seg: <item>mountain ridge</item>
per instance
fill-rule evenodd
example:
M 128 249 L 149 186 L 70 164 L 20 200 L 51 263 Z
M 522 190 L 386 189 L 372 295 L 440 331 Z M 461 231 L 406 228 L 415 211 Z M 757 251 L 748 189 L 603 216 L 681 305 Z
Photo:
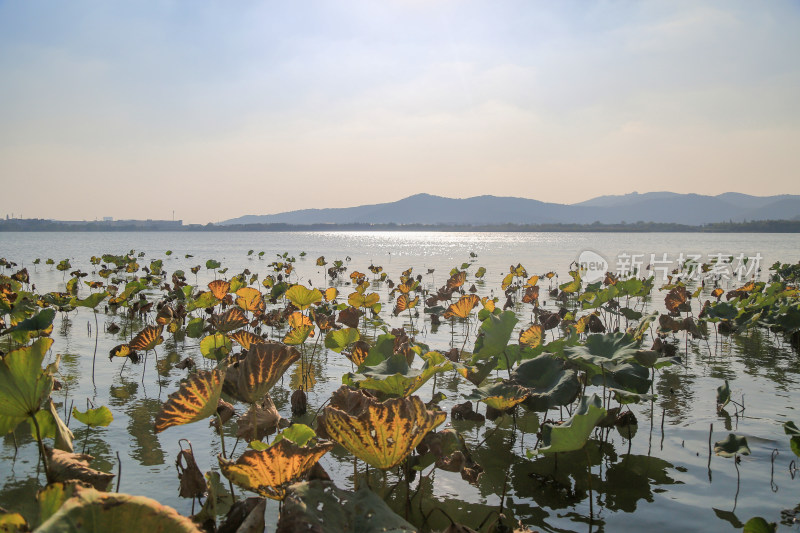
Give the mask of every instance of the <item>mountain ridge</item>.
M 631 222 L 679 223 L 691 225 L 700 225 L 718 222 L 758 220 L 793 219 L 800 216 L 800 195 L 785 194 L 761 197 L 732 192 L 728 192 L 713 196 L 660 191 L 640 194 L 636 192 L 623 195 L 605 195 L 574 204 L 551 203 L 527 198 L 487 195 L 464 198 L 451 198 L 423 193 L 415 194 L 395 201 L 340 208 L 311 208 L 266 215 L 246 215 L 223 221 L 218 225 L 284 223 L 289 224 L 343 224 L 356 223 L 379 224 L 455 224 L 472 225 L 512 223 L 521 224 L 575 223 L 586 224 L 597 222 L 608 224 Z

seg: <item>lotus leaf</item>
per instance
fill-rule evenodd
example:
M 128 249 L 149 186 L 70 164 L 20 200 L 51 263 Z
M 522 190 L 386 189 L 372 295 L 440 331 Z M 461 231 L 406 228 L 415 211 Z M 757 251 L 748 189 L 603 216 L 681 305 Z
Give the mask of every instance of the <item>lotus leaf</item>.
M 212 315 L 210 322 L 211 327 L 216 331 L 223 333 L 230 332 L 240 328 L 248 324 L 249 322 L 241 308 L 235 307 L 225 312 L 226 313 Z
M 155 420 L 155 429 L 156 433 L 163 431 L 169 427 L 198 421 L 213 415 L 216 411 L 226 373 L 219 369 L 211 371 L 199 371 L 182 384 L 180 388 L 169 396 L 167 401 L 163 404 Z
M 86 531 L 118 531 L 122 532 L 145 531 L 149 533 L 202 533 L 190 519 L 182 516 L 173 509 L 149 498 L 117 493 L 108 493 L 89 488 L 75 487 L 73 496 L 65 500 L 60 509 L 51 516 L 36 531 L 42 533 L 74 533 Z
M 360 393 L 349 391 L 343 387 L 334 394 L 339 400 L 325 407 L 323 414 L 319 417 L 318 422 L 328 435 L 357 457 L 374 467 L 382 469 L 393 468 L 406 458 L 430 430 L 444 422 L 447 413 L 428 410 L 420 398 L 416 397 L 390 399 L 382 402 L 369 398 L 358 402 L 350 402 L 353 408 L 348 412 L 335 405 L 347 403 L 350 396 L 362 397 Z
M 573 451 L 583 449 L 596 424 L 606 416 L 606 411 L 602 406 L 602 400 L 595 393 L 590 396 L 584 396 L 572 417 L 561 425 L 555 425 L 547 423 L 542 425 L 542 442 L 545 446 L 538 449 L 538 453 L 549 453 Z
M 474 294 L 470 294 L 461 297 L 458 301 L 450 305 L 443 315 L 445 319 L 456 317 L 466 319 L 474 307 L 480 302 L 480 298 Z
M 279 518 L 277 533 L 293 533 L 297 531 L 315 531 L 321 533 L 338 533 L 348 531 L 363 533 L 412 533 L 418 529 L 396 514 L 380 497 L 364 485 L 354 492 L 336 488 L 331 481 L 312 480 L 290 486 Z
M 271 499 L 282 500 L 286 493 L 285 485 L 305 475 L 324 454 L 333 449 L 335 443 L 324 441 L 311 445 L 301 446 L 287 438 L 277 440 L 264 451 L 246 450 L 235 463 L 219 456 L 220 468 L 224 476 L 237 485 Z
M 265 303 L 261 294 L 257 289 L 250 287 L 246 287 L 236 290 L 237 299 L 235 304 L 245 311 L 256 313 L 262 313 L 265 309 Z
M 0 434 L 4 435 L 15 428 L 22 420 L 30 416 L 34 416 L 39 409 L 43 400 L 49 396 L 53 386 L 53 374 L 57 371 L 59 359 L 45 368 L 41 366 L 46 354 L 53 342 L 51 338 L 41 338 L 29 346 L 19 348 L 4 355 L 0 360 Z
M 527 389 L 509 381 L 502 381 L 488 384 L 473 390 L 472 394 L 466 399 L 482 401 L 492 408 L 499 410 L 506 410 L 511 408 L 524 401 L 528 397 L 528 393 Z
M 733 457 L 736 455 L 748 455 L 751 453 L 747 443 L 746 437 L 736 435 L 732 433 L 729 436 L 722 440 L 714 443 L 714 450 L 715 454 L 724 457 Z
M 512 381 L 528 389 L 528 397 L 524 403 L 525 407 L 534 411 L 545 411 L 551 408 L 566 405 L 574 401 L 580 391 L 580 385 L 577 374 L 574 370 L 566 368 L 564 361 L 551 354 L 543 354 L 519 365 L 511 375 Z
M 297 349 L 278 343 L 271 342 L 262 344 L 253 345 L 244 358 L 228 368 L 225 380 L 224 388 L 225 392 L 243 402 L 251 404 L 261 400 L 294 362 L 301 357 Z
M 480 328 L 479 336 L 476 341 L 473 358 L 473 362 L 482 359 L 490 358 L 502 354 L 506 348 L 518 319 L 513 311 L 505 311 L 497 315 L 493 314 L 483 321 Z
M 300 310 L 308 309 L 310 306 L 323 300 L 323 295 L 317 288 L 309 289 L 302 285 L 294 285 L 285 292 L 285 297 L 296 307 Z
M 130 341 L 129 345 L 132 350 L 138 350 L 147 351 L 152 349 L 164 342 L 162 334 L 163 330 L 163 325 L 151 325 L 144 328 Z
M 230 339 L 235 341 L 242 346 L 243 350 L 250 350 L 251 346 L 258 344 L 262 344 L 266 342 L 263 338 L 250 332 L 242 330 L 239 330 L 228 336 Z
M 800 430 L 793 421 L 789 421 L 784 424 L 784 428 L 785 434 L 790 435 L 790 446 L 792 450 L 796 456 L 800 457 Z
M 203 338 L 199 345 L 201 353 L 205 358 L 220 361 L 230 353 L 232 349 L 232 344 L 229 338 L 221 333 L 214 333 Z
M 390 396 L 399 396 L 406 397 L 418 390 L 426 381 L 436 373 L 453 369 L 453 364 L 438 352 L 430 352 L 426 358 L 426 362 L 421 369 L 410 368 L 406 357 L 403 353 L 394 354 L 376 366 L 366 366 L 357 374 L 351 373 L 345 376 L 344 380 L 363 389 L 376 390 Z
M 113 420 L 113 415 L 109 409 L 105 406 L 93 409 L 89 409 L 85 412 L 81 412 L 73 407 L 72 414 L 75 419 L 84 424 L 91 427 L 104 427 L 109 425 Z
M 341 353 L 347 346 L 356 342 L 360 339 L 360 333 L 358 329 L 354 328 L 346 328 L 338 330 L 330 331 L 325 338 L 325 346 L 337 353 Z

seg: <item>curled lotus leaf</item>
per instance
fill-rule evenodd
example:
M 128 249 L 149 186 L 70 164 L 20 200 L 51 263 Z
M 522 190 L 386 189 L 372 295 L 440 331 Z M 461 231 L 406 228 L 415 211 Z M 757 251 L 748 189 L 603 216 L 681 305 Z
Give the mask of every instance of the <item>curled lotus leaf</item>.
M 241 308 L 237 307 L 233 307 L 224 313 L 212 315 L 210 322 L 212 328 L 216 331 L 224 333 L 236 330 L 248 324 L 249 322 Z
M 294 285 L 285 292 L 285 297 L 296 307 L 300 310 L 304 310 L 323 300 L 323 295 L 318 288 L 310 289 L 302 285 Z
M 178 390 L 171 394 L 161 408 L 155 419 L 155 429 L 156 433 L 160 432 L 171 426 L 182 425 L 198 421 L 213 415 L 216 411 L 225 377 L 225 371 L 218 369 L 211 371 L 200 371 L 190 376 L 188 380 L 184 382 Z
M 411 300 L 407 294 L 402 294 L 398 296 L 393 313 L 396 316 L 405 311 L 414 308 L 418 304 L 419 300 L 418 296 L 412 299 Z
M 50 449 L 46 447 L 46 452 L 49 456 L 50 474 L 51 481 L 59 482 L 78 481 L 88 484 L 99 490 L 104 490 L 114 478 L 113 474 L 107 473 L 94 469 L 89 466 L 89 462 L 95 459 L 93 456 L 85 454 L 78 454 L 56 449 Z
M 528 390 L 523 387 L 509 381 L 506 380 L 488 384 L 473 390 L 473 393 L 466 399 L 481 401 L 493 408 L 499 410 L 507 410 L 525 401 L 528 396 Z
M 225 477 L 243 489 L 252 491 L 271 499 L 282 500 L 286 493 L 286 486 L 291 482 L 297 480 L 307 473 L 322 456 L 334 447 L 334 443 L 327 441 L 321 441 L 314 445 L 300 446 L 287 438 L 277 440 L 268 448 L 262 451 L 247 450 L 234 462 L 219 456 L 220 469 Z
M 417 528 L 396 514 L 379 495 L 372 491 L 364 484 L 354 492 L 338 488 L 330 481 L 314 480 L 293 484 L 288 489 L 278 523 L 277 533 L 293 533 L 297 531 L 339 532 L 354 531 L 362 533 L 409 533 L 416 532 Z
M 229 282 L 224 280 L 214 280 L 208 284 L 209 289 L 216 299 L 221 300 L 225 298 L 229 291 L 231 286 Z
M 334 403 L 325 407 L 323 414 L 319 418 L 319 423 L 330 437 L 356 456 L 373 467 L 384 469 L 392 468 L 402 462 L 421 441 L 428 432 L 445 421 L 446 413 L 442 411 L 428 410 L 419 397 L 399 398 L 391 399 L 381 402 L 346 389 L 337 391 L 340 397 L 354 395 L 363 397 L 361 401 L 350 403 L 353 408 L 350 412 L 338 408 Z
M 345 352 L 345 356 L 354 364 L 359 367 L 363 364 L 369 355 L 370 346 L 365 340 L 357 340 L 352 346 L 349 351 Z
M 688 302 L 688 293 L 685 287 L 681 285 L 678 285 L 669 291 L 669 292 L 665 297 L 665 306 L 669 312 L 674 313 L 690 311 L 690 305 Z
M 147 351 L 152 349 L 164 342 L 162 334 L 163 332 L 163 325 L 151 325 L 144 328 L 130 341 L 129 346 L 132 350 L 136 350 Z
M 303 325 L 290 329 L 284 337 L 283 342 L 286 344 L 294 346 L 303 344 L 309 337 L 313 337 L 314 331 L 314 327 L 311 325 Z
M 72 496 L 66 499 L 59 509 L 36 529 L 39 533 L 69 533 L 83 531 L 146 531 L 150 533 L 200 533 L 201 531 L 190 519 L 181 515 L 173 509 L 149 498 L 118 493 L 109 493 L 90 488 L 76 487 Z
M 480 298 L 474 294 L 471 294 L 460 297 L 458 301 L 450 305 L 443 315 L 445 319 L 449 319 L 455 317 L 466 319 L 474 307 L 480 302 Z
M 594 428 L 606 415 L 606 410 L 602 405 L 602 401 L 595 393 L 588 397 L 584 396 L 570 419 L 560 425 L 555 425 L 548 423 L 542 424 L 542 442 L 544 446 L 538 449 L 538 453 L 549 453 L 573 451 L 582 449 L 587 442 Z
M 310 330 L 309 336 L 312 337 L 314 336 L 314 323 L 310 317 L 298 311 L 296 311 L 289 316 L 287 320 L 289 325 L 293 329 L 298 329 L 306 327 L 312 328 Z
M 229 334 L 229 338 L 235 341 L 242 346 L 243 349 L 248 350 L 254 345 L 258 344 L 262 344 L 266 342 L 263 338 L 250 332 L 243 330 L 239 330 L 230 335 Z
M 520 364 L 512 373 L 511 377 L 513 382 L 527 388 L 529 394 L 524 403 L 525 407 L 534 411 L 543 411 L 568 404 L 575 400 L 581 388 L 576 371 L 567 368 L 563 360 L 552 354 L 543 354 Z
M 270 342 L 262 344 L 253 345 L 244 357 L 229 367 L 225 378 L 224 389 L 226 393 L 241 401 L 250 404 L 260 401 L 295 361 L 300 358 L 300 352 L 294 348 L 280 343 Z

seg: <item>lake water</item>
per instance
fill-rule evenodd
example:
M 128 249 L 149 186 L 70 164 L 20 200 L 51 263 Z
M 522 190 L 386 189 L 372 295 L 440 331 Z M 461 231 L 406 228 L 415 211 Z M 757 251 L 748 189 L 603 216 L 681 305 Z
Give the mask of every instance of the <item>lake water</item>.
M 756 514 L 777 522 L 781 511 L 800 505 L 800 481 L 788 470 L 793 454 L 781 425 L 791 419 L 799 424 L 800 358 L 783 339 L 760 328 L 742 336 L 716 336 L 713 331 L 707 341 L 690 342 L 685 366 L 667 368 L 655 376 L 656 404 L 631 407 L 639 421 L 638 433 L 629 443 L 613 432 L 608 445 L 601 449 L 596 441 L 589 442 L 596 519 L 589 526 L 585 460 L 570 456 L 554 470 L 551 457 L 527 459 L 524 452 L 534 446 L 536 437 L 514 429 L 510 420 L 482 425 L 455 424 L 471 446 L 489 436 L 486 444 L 472 453 L 486 471 L 477 487 L 461 480 L 460 475 L 439 471 L 421 484 L 427 510 L 440 504 L 450 516 L 474 528 L 499 506 L 507 473 L 505 513 L 533 528 L 549 531 L 624 530 L 732 530 Z M 772 262 L 800 262 L 800 236 L 793 234 L 336 232 L 326 233 L 0 233 L 0 256 L 27 267 L 39 293 L 63 289 L 68 276 L 43 263 L 69 258 L 73 268 L 92 273 L 91 255 L 145 252 L 140 264 L 162 257 L 166 271 L 185 270 L 188 282 L 203 286 L 215 276 L 203 266 L 196 279 L 188 270 L 212 258 L 220 261 L 230 277 L 246 268 L 265 277 L 269 263 L 285 252 L 298 258 L 290 281 L 322 286 L 327 281 L 315 258 L 344 261 L 350 272 L 380 264 L 394 281 L 409 267 L 423 276 L 423 284 L 432 289 L 443 285 L 451 269 L 474 258 L 470 272 L 483 265 L 487 271 L 485 282 L 476 285 L 479 295 L 503 296 L 499 285 L 511 265 L 522 264 L 531 275 L 555 270 L 563 283 L 571 264 L 587 249 L 601 255 L 615 271 L 627 256 L 674 269 L 679 258 L 698 254 L 703 262 L 719 254 L 734 255 L 732 274 L 739 256 L 758 258 L 763 278 Z M 96 406 L 107 405 L 115 416 L 111 426 L 89 432 L 72 419 L 76 451 L 84 448 L 97 458 L 93 467 L 117 474 L 119 452 L 122 470 L 120 492 L 147 495 L 190 515 L 192 503 L 178 497 L 178 480 L 174 464 L 181 437 L 191 440 L 200 470 L 216 469 L 220 443 L 204 421 L 154 434 L 152 422 L 161 404 L 187 374 L 173 365 L 187 355 L 206 367 L 195 339 L 174 340 L 169 334 L 159 350 L 158 378 L 150 357 L 142 382 L 142 366 L 108 361 L 108 351 L 128 337 L 104 333 L 107 323 L 127 324 L 118 316 L 100 311 L 96 377 L 91 382 L 92 355 L 95 349 L 94 318 L 90 310 L 81 309 L 55 319 L 53 352 L 63 354 L 59 378 L 66 386 L 52 395 L 60 411 L 72 404 L 85 411 L 87 398 Z M 5 436 L 0 447 L 0 507 L 32 513 L 32 496 L 45 477 L 37 474 L 36 446 L 21 425 L 16 432 L 18 451 L 11 436 Z M 300 420 L 308 422 L 352 366 L 345 357 L 329 351 L 316 360 L 316 384 L 309 396 L 309 414 Z M 733 432 L 747 437 L 752 454 L 741 459 L 739 486 L 734 460 L 708 456 L 709 424 L 714 442 Z M 353 466 L 350 457 L 339 448 L 320 461 L 340 488 L 353 489 Z M 435 332 L 422 321 L 417 339 L 440 351 L 464 341 L 464 331 L 444 324 Z M 746 411 L 738 416 L 718 415 L 715 405 L 716 388 L 728 379 L 736 401 L 744 400 Z M 450 374 L 440 377 L 436 387 L 449 397 L 442 405 L 446 411 L 472 390 L 462 379 Z M 288 419 L 292 369 L 271 393 L 281 414 Z M 388 286 L 376 283 L 388 322 L 399 327 L 407 317 L 389 318 Z M 267 530 L 275 529 L 277 503 L 268 502 Z M 658 278 L 651 309 L 664 308 Z M 449 522 L 435 513 L 429 524 L 444 530 Z M 431 381 L 417 393 L 427 402 L 431 394 Z M 229 452 L 233 445 L 235 428 L 225 438 Z M 342 284 L 339 292 L 345 297 L 351 291 Z M 239 442 L 236 455 L 245 449 Z M 35 257 L 43 262 L 34 268 Z

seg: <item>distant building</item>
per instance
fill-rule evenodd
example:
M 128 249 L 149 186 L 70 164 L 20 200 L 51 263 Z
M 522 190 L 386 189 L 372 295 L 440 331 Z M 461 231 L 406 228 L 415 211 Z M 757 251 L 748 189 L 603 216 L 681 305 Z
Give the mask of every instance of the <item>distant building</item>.
M 113 217 L 103 217 L 103 221 L 106 222 L 111 222 L 113 221 Z

